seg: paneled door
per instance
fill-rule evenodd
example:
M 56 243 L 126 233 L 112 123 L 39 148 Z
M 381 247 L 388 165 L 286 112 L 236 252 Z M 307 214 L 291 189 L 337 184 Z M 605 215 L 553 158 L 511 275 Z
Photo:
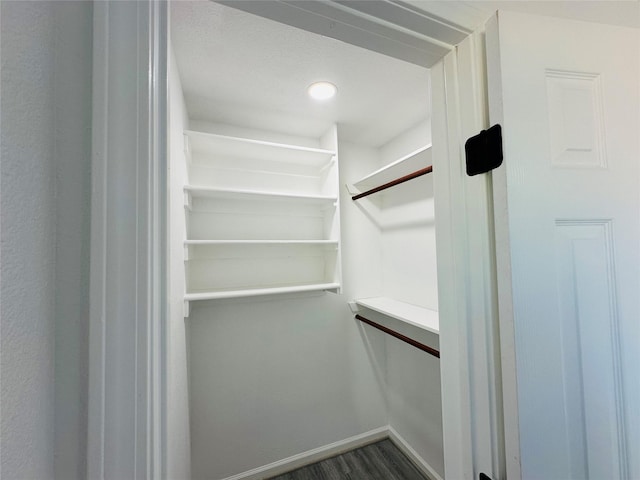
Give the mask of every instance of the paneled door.
M 507 478 L 554 480 L 579 479 L 640 479 L 640 105 L 640 38 L 637 29 L 520 14 L 500 11 L 487 25 L 488 84 L 491 124 L 500 123 L 503 128 L 504 164 L 493 173 L 506 440 Z

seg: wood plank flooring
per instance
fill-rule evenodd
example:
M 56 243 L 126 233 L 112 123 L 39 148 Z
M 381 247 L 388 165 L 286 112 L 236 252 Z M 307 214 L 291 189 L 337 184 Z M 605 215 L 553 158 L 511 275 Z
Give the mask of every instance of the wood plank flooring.
M 428 480 L 411 462 L 388 438 L 358 449 L 315 463 L 276 477 L 273 477 L 269 480 Z

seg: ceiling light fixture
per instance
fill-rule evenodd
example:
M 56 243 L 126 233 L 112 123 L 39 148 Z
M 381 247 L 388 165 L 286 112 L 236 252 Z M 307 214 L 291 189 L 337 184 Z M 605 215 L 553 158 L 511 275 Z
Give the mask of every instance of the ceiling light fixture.
M 337 92 L 337 87 L 332 83 L 325 81 L 319 81 L 321 82 L 316 82 L 310 85 L 307 90 L 309 95 L 316 100 L 327 100 L 335 96 Z

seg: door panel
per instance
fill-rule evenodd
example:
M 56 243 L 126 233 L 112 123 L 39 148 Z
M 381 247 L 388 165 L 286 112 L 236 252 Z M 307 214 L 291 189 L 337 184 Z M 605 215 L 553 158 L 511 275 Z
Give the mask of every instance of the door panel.
M 638 407 L 640 400 L 637 369 L 640 359 L 639 299 L 640 295 L 640 204 L 639 37 L 636 29 L 502 12 L 487 25 L 488 82 L 491 123 L 502 123 L 505 164 L 493 173 L 498 258 L 501 329 L 505 377 L 505 414 L 507 445 L 509 478 L 573 479 L 640 478 L 636 452 L 640 451 Z

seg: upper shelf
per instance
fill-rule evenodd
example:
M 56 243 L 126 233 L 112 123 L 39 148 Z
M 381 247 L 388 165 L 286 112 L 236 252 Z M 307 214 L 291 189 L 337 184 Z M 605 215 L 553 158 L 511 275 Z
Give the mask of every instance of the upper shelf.
M 354 195 L 353 199 L 355 200 L 369 194 L 377 192 L 431 172 L 432 170 L 431 145 L 427 145 L 375 171 L 354 183 L 352 187 L 347 186 L 349 191 Z
M 292 201 L 316 204 L 328 203 L 337 201 L 337 196 L 317 195 L 291 194 L 271 191 L 262 191 L 243 189 L 228 189 L 187 185 L 183 188 L 185 192 L 195 197 L 202 197 L 235 200 L 249 200 L 253 199 L 268 200 Z
M 432 164 L 431 145 L 426 145 L 407 155 L 377 170 L 357 181 L 353 185 L 360 191 L 366 190 L 384 184 L 388 183 L 398 178 L 403 177 Z
M 185 134 L 189 140 L 189 146 L 192 152 L 221 156 L 248 158 L 255 160 L 264 160 L 288 163 L 305 164 L 318 167 L 322 167 L 328 164 L 337 153 L 331 150 L 283 144 L 251 139 L 187 130 Z
M 373 298 L 356 299 L 355 302 L 361 306 L 375 311 L 433 333 L 439 334 L 439 316 L 437 311 L 432 310 L 403 302 L 386 297 L 371 297 Z

